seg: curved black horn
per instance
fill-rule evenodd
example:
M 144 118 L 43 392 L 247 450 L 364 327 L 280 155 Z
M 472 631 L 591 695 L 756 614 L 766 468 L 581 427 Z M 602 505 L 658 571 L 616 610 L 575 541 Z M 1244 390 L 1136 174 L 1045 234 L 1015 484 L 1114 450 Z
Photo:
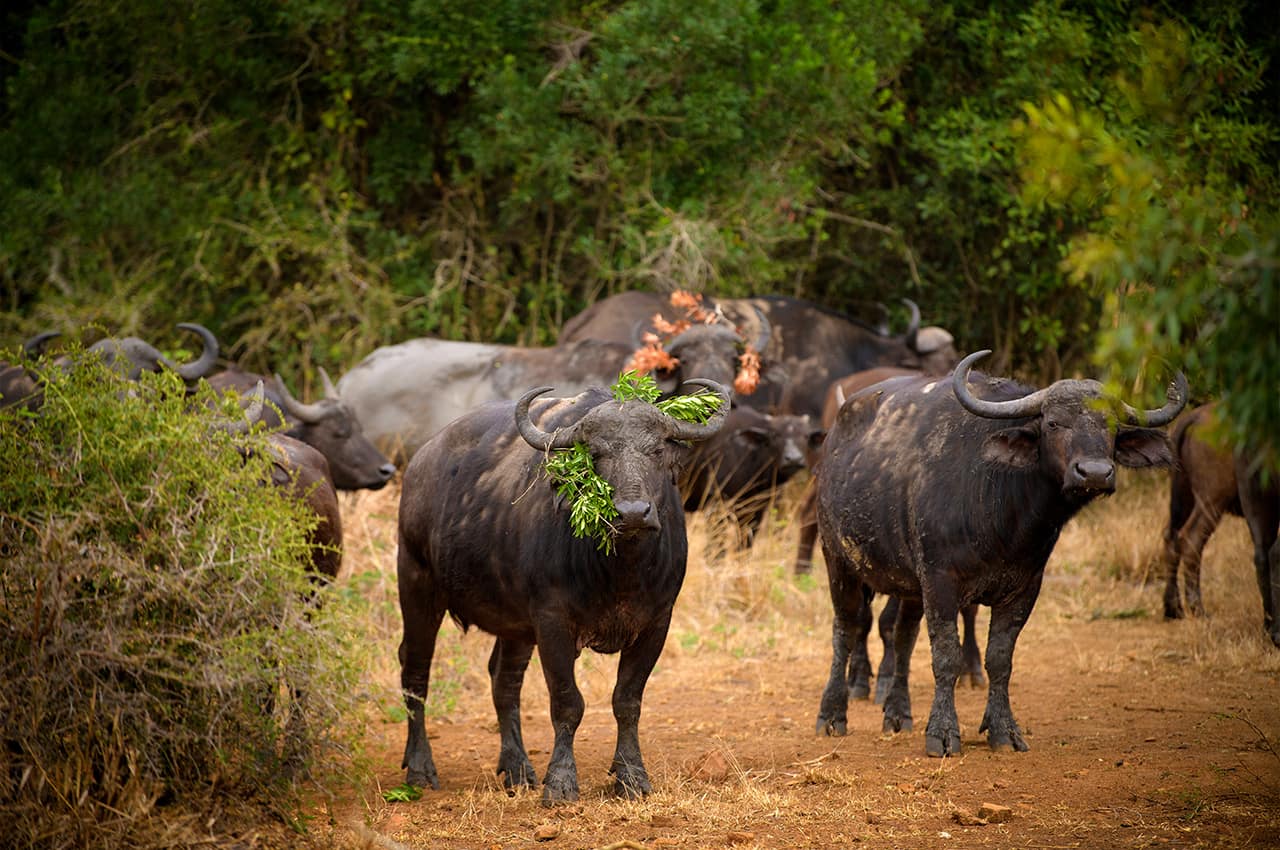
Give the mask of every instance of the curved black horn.
M 34 359 L 42 355 L 46 346 L 49 341 L 62 335 L 59 331 L 45 331 L 25 341 L 22 347 L 23 353 L 27 359 Z
M 771 324 L 763 312 L 757 306 L 752 305 L 758 319 L 759 327 L 756 340 L 753 344 L 754 351 L 762 353 L 770 342 L 771 336 Z
M 682 385 L 702 386 L 712 390 L 720 397 L 721 403 L 716 411 L 705 424 L 695 423 L 668 417 L 671 428 L 671 438 L 682 440 L 701 440 L 709 438 L 719 431 L 731 406 L 731 396 L 727 387 L 713 380 L 702 378 L 695 378 L 684 381 Z
M 259 380 L 251 392 L 245 397 L 250 399 L 250 403 L 243 411 L 243 420 L 225 422 L 219 427 L 228 433 L 235 435 L 241 435 L 249 433 L 254 423 L 259 420 L 264 409 L 264 388 L 263 381 Z
M 1126 404 L 1122 404 L 1127 424 L 1157 427 L 1168 424 L 1179 414 L 1186 405 L 1189 393 L 1188 383 L 1184 374 L 1178 371 L 1167 387 L 1166 395 L 1167 401 L 1161 408 L 1154 410 L 1139 411 Z
M 283 407 L 287 413 L 305 423 L 312 424 L 316 423 L 323 419 L 326 411 L 322 405 L 318 403 L 305 404 L 293 397 L 280 375 L 277 372 L 274 376 Z
M 324 392 L 325 399 L 338 399 L 339 395 L 334 385 L 326 371 L 323 367 L 317 367 L 322 381 L 322 385 Z
M 181 329 L 191 331 L 197 334 L 202 338 L 204 348 L 202 354 L 194 361 L 174 368 L 185 381 L 193 382 L 208 374 L 215 364 L 219 353 L 219 345 L 215 336 L 207 329 L 201 325 L 193 323 L 181 323 L 176 326 Z
M 908 348 L 913 351 L 917 351 L 917 337 L 921 321 L 921 314 L 918 306 L 913 300 L 903 297 L 902 301 L 909 308 L 911 316 L 908 328 L 904 335 L 904 341 Z
M 550 385 L 529 390 L 516 403 L 514 414 L 516 426 L 523 439 L 534 448 L 544 452 L 572 447 L 575 441 L 576 427 L 572 427 L 549 434 L 533 424 L 529 416 L 529 406 L 534 398 L 553 389 Z
M 956 398 L 965 409 L 981 417 L 995 419 L 1012 419 L 1038 415 L 1047 395 L 1047 389 L 1039 390 L 1021 398 L 1002 402 L 987 401 L 976 398 L 969 390 L 967 384 L 969 372 L 974 362 L 987 355 L 991 354 L 991 350 L 981 350 L 969 354 L 956 366 L 953 376 L 953 388 Z

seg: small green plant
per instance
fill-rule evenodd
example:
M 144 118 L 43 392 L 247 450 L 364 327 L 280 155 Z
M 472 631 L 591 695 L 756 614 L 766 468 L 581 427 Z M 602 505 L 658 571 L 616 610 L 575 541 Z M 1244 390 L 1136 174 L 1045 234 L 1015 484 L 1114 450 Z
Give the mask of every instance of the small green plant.
M 412 802 L 420 799 L 423 793 L 422 789 L 412 785 L 406 784 L 401 785 L 387 790 L 382 793 L 383 799 L 390 803 L 405 802 Z
M 618 515 L 613 503 L 613 487 L 596 473 L 590 453 L 584 444 L 576 442 L 572 448 L 551 452 L 543 467 L 556 486 L 557 492 L 570 506 L 570 524 L 576 538 L 595 538 L 598 549 L 608 554 L 614 553 L 612 520 Z M 715 393 L 703 392 L 657 401 L 660 391 L 652 375 L 640 375 L 633 371 L 625 371 L 611 388 L 614 398 L 621 402 L 636 400 L 653 403 L 664 413 L 677 419 L 705 424 L 718 409 L 723 400 Z

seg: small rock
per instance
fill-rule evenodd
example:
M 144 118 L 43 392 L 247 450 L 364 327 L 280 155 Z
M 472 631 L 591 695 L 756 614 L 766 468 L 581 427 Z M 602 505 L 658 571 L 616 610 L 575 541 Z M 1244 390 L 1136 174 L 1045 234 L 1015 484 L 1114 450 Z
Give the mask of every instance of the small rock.
M 950 833 L 946 831 L 938 831 L 938 837 L 942 839 L 949 839 L 952 837 Z
M 971 812 L 965 809 L 956 807 L 951 814 L 952 819 L 958 824 L 965 826 L 985 826 L 988 822 L 986 819 L 976 816 Z
M 555 824 L 544 824 L 536 827 L 533 838 L 537 841 L 550 841 L 556 839 L 560 833 L 560 827 Z
M 992 782 L 992 787 L 995 789 L 1005 789 L 1009 787 L 1009 782 L 1005 780 L 1001 779 L 997 779 Z
M 709 782 L 724 782 L 729 776 L 729 766 L 723 754 L 717 750 L 712 750 L 705 753 L 698 759 L 693 768 L 691 774 L 693 778 Z
M 873 825 L 882 823 L 883 814 L 878 811 L 866 811 L 865 819 L 867 823 Z
M 977 812 L 978 817 L 984 819 L 989 823 L 1003 823 L 1007 822 L 1012 818 L 1013 810 L 1009 807 L 992 803 L 982 803 Z
M 755 833 L 748 831 L 734 831 L 728 833 L 726 837 L 729 844 L 743 844 L 755 841 Z

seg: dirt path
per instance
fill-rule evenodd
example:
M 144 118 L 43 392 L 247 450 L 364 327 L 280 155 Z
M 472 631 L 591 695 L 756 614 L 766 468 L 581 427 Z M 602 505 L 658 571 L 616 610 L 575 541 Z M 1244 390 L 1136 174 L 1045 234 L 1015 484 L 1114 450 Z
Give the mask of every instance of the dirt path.
M 1212 620 L 1170 624 L 1159 620 L 1159 588 L 1107 577 L 1124 566 L 1097 558 L 1099 547 L 1141 560 L 1158 520 L 1159 493 L 1149 487 L 1131 501 L 1115 500 L 1068 530 L 1051 565 L 1040 602 L 1018 646 L 1010 696 L 1032 751 L 992 753 L 977 732 L 986 692 L 961 687 L 956 696 L 965 749 L 961 757 L 936 761 L 923 756 L 923 730 L 933 689 L 924 630 L 913 661 L 914 734 L 881 735 L 879 708 L 869 703 L 851 705 L 847 738 L 817 737 L 813 725 L 829 662 L 829 603 L 824 586 L 786 575 L 790 532 L 780 529 L 748 556 L 710 565 L 695 555 L 664 657 L 648 686 L 640 737 L 656 793 L 640 803 L 614 800 L 607 771 L 616 732 L 609 707 L 615 658 L 586 654 L 578 665 L 587 711 L 576 741 L 583 800 L 555 810 L 542 809 L 536 792 L 507 797 L 492 774 L 499 744 L 483 668 L 490 641 L 479 633 L 461 637 L 451 624 L 437 656 L 429 731 L 443 786 L 414 803 L 385 804 L 378 792 L 402 782 L 403 727 L 393 707 L 380 711 L 367 740 L 376 781 L 318 816 L 313 836 L 321 846 L 443 848 L 774 847 L 1280 847 L 1280 653 L 1263 643 L 1243 524 L 1225 526 L 1205 557 L 1206 601 Z M 536 660 L 525 686 L 524 730 L 535 769 L 545 769 L 551 742 L 545 689 Z M 1011 809 L 1008 822 L 971 826 L 961 821 L 988 802 Z M 392 662 L 372 675 L 392 694 L 396 670 Z M 698 521 L 691 532 L 696 548 L 717 530 Z M 384 639 L 393 654 L 399 619 L 389 615 Z M 377 570 L 385 570 L 386 546 L 370 547 Z M 386 533 L 379 520 L 365 526 L 370 541 Z M 384 503 L 361 508 L 385 519 Z M 539 827 L 556 837 L 535 841 Z

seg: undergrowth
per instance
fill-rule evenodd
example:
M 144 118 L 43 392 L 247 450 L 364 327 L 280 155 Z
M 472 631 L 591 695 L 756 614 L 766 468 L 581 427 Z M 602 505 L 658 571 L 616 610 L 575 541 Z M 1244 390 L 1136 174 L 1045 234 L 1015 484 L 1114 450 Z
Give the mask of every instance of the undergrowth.
M 0 843 L 32 847 L 142 847 L 190 843 L 237 829 L 215 813 L 246 809 L 292 821 L 298 784 L 345 760 L 361 731 L 352 721 L 361 667 L 352 624 L 364 603 L 357 594 L 336 594 L 309 581 L 307 532 L 317 518 L 283 489 L 272 486 L 264 435 L 234 436 L 222 425 L 239 411 L 204 387 L 191 398 L 175 374 L 149 375 L 131 385 L 81 352 L 70 369 L 43 363 L 44 400 L 37 412 L 0 410 L 0 655 L 0 763 Z

